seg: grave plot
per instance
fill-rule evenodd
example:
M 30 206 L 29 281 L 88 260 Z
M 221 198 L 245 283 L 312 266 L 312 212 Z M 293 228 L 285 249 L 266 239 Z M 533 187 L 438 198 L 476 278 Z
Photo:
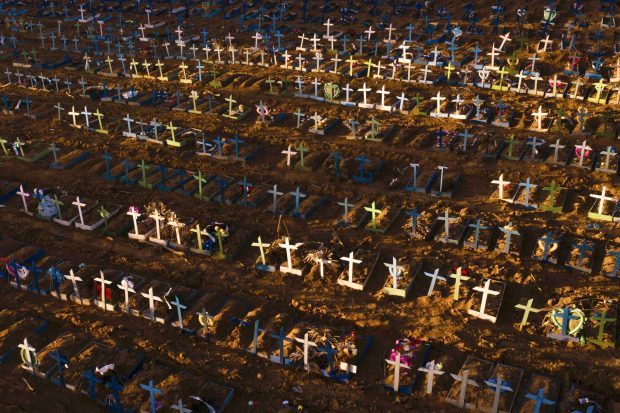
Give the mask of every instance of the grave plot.
M 340 285 L 356 290 L 363 291 L 366 286 L 369 282 L 379 258 L 379 255 L 375 252 L 363 249 L 356 249 L 355 251 L 351 251 L 347 256 L 340 257 L 343 269 L 338 277 L 337 282 Z
M 620 248 L 613 244 L 609 243 L 606 247 L 606 249 L 601 268 L 600 272 L 605 276 L 613 278 L 618 277 L 618 271 L 620 268 Z
M 366 229 L 373 232 L 387 233 L 399 216 L 401 212 L 401 208 L 388 205 L 383 206 L 378 210 L 376 203 L 372 202 L 369 206 L 364 207 L 366 214 L 362 216 L 358 227 Z
M 493 370 L 488 380 L 485 379 L 480 400 L 477 404 L 479 410 L 486 412 L 508 412 L 512 411 L 522 379 L 524 373 L 523 369 L 502 364 L 497 364 Z
M 167 192 L 168 191 L 175 191 L 179 188 L 184 186 L 192 177 L 188 175 L 186 171 L 182 169 L 175 169 L 159 184 L 156 187 L 158 190 Z
M 30 267 L 36 266 L 36 262 L 44 256 L 44 249 L 34 246 L 29 246 L 17 245 L 7 242 L 5 246 L 7 253 L 3 258 L 3 268 L 0 268 L 0 276 L 6 279 L 14 286 L 20 289 L 25 288 L 21 285 L 27 286 L 29 279 L 33 279 L 30 275 Z
M 215 293 L 210 292 L 196 298 L 191 306 L 190 306 L 182 313 L 183 325 L 183 332 L 192 335 L 196 335 L 201 338 L 205 339 L 214 339 L 215 329 L 215 321 L 213 317 L 218 314 L 222 307 L 229 298 Z M 175 327 L 180 327 L 178 320 Z
M 394 258 L 391 263 L 384 263 L 388 270 L 389 274 L 384 284 L 383 291 L 384 294 L 406 298 L 412 290 L 414 286 L 419 280 L 424 264 L 422 260 L 417 260 L 413 263 L 408 259 L 402 258 L 398 259 Z
M 488 251 L 492 250 L 495 245 L 499 234 L 497 229 L 498 228 L 488 222 L 483 221 L 479 218 L 474 219 L 470 219 L 468 224 L 462 237 L 463 239 L 463 247 L 475 250 Z
M 0 181 L 0 203 L 4 204 L 14 196 L 20 189 L 20 184 L 14 181 Z
M 554 179 L 546 186 L 542 187 L 543 194 L 538 205 L 538 209 L 541 211 L 547 211 L 557 213 L 563 213 L 566 207 L 569 191 L 569 189 L 557 185 Z
M 288 347 L 288 356 L 294 366 L 309 372 L 315 372 L 340 382 L 349 382 L 356 373 L 359 365 L 365 357 L 366 353 L 374 341 L 373 337 L 368 337 L 345 328 L 336 328 L 311 325 L 303 322 L 295 325 L 287 335 Z
M 75 224 L 76 228 L 88 231 L 94 231 L 101 227 L 104 232 L 110 228 L 110 221 L 114 220 L 119 214 L 123 208 L 123 205 L 105 201 L 97 203 L 95 207 L 85 209 L 81 218 Z
M 219 384 L 211 381 L 205 380 L 183 371 L 178 372 L 171 372 L 159 381 L 153 380 L 156 388 L 161 390 L 162 394 L 157 394 L 156 399 L 159 406 L 166 406 L 174 410 L 180 411 L 181 408 L 193 411 L 200 411 L 200 409 L 213 409 L 216 413 L 220 413 L 224 411 L 234 396 L 234 390 L 230 387 Z M 148 398 L 137 405 L 140 411 L 149 411 L 151 406 L 149 395 L 144 389 L 140 388 L 142 391 L 142 395 Z M 137 376 L 134 380 L 140 382 Z M 141 384 L 148 383 L 151 379 Z
M 537 209 L 540 201 L 543 195 L 540 187 L 530 182 L 529 176 L 524 182 L 520 182 L 516 187 L 514 192 L 508 202 L 513 203 L 511 204 L 519 205 L 527 209 Z
M 99 270 L 99 274 L 94 280 L 94 294 L 92 300 L 92 304 L 106 311 L 115 311 L 120 301 L 120 294 L 115 294 L 118 288 L 118 284 L 122 282 L 124 278 L 127 284 L 128 280 L 124 273 L 118 270 L 108 269 Z
M 145 360 L 143 355 L 137 351 L 124 348 L 112 347 L 92 341 L 74 354 L 68 356 L 70 368 L 65 371 L 65 379 L 68 388 L 74 388 L 76 392 L 81 392 L 100 404 L 107 406 L 111 404 L 108 395 L 115 394 L 139 371 Z
M 278 313 L 270 317 L 266 317 L 262 320 L 258 319 L 254 321 L 254 329 L 253 338 L 251 344 L 247 347 L 247 351 L 271 361 L 283 365 L 288 365 L 292 361 L 286 357 L 285 348 L 292 342 L 287 336 L 287 334 L 295 323 L 296 319 L 293 315 L 286 313 Z M 251 324 L 248 328 L 252 328 Z
M 594 300 L 592 307 L 590 310 L 585 330 L 586 341 L 602 348 L 616 348 L 616 343 L 618 319 L 618 304 L 612 301 L 602 301 Z
M 588 196 L 594 200 L 587 215 L 589 219 L 604 221 L 616 221 L 619 219 L 616 217 L 618 205 L 618 199 L 615 195 L 615 191 L 609 189 L 603 185 L 600 194 L 596 193 L 591 194 Z
M 520 413 L 532 412 L 547 413 L 556 412 L 560 396 L 561 385 L 560 382 L 552 378 L 536 374 L 532 374 L 529 378 L 525 380 L 517 397 L 517 401 L 515 405 L 515 412 Z
M 8 208 L 20 211 L 32 216 L 38 212 L 38 206 L 40 202 L 38 197 L 40 196 L 39 193 L 32 192 L 28 192 L 28 190 L 24 189 L 24 185 L 20 184 L 17 192 L 15 192 L 15 196 L 10 196 L 4 205 Z
M 411 394 L 421 377 L 421 373 L 420 369 L 425 367 L 428 360 L 431 349 L 430 345 L 422 340 L 412 337 L 406 337 L 395 340 L 395 347 L 385 354 L 384 361 L 384 376 L 383 383 L 385 388 L 394 393 Z
M 163 296 L 173 288 L 171 284 L 167 282 L 156 280 L 148 280 L 143 284 L 141 289 L 136 291 L 136 294 L 129 297 L 129 309 L 137 310 L 139 315 L 140 316 L 149 320 L 163 324 L 165 320 L 161 317 L 156 317 L 162 313 L 156 311 L 159 307 L 165 307 Z
M 565 399 L 562 403 L 563 407 L 567 412 L 582 411 L 594 413 L 603 413 L 605 410 L 605 399 L 603 395 L 598 394 L 594 391 L 583 388 L 583 386 L 577 383 L 571 383 L 567 390 Z
M 548 338 L 560 341 L 573 342 L 579 342 L 583 336 L 587 318 L 584 309 L 577 305 L 568 305 L 566 306 L 559 306 L 553 307 L 546 316 L 549 322 L 546 325 L 545 331 Z
M 446 402 L 462 409 L 475 410 L 477 406 L 477 401 L 482 397 L 482 392 L 480 387 L 484 380 L 488 379 L 492 373 L 493 363 L 473 356 L 469 355 L 465 361 L 457 374 L 450 373 L 454 381 L 445 399 Z
M 495 250 L 502 253 L 520 256 L 523 244 L 524 238 L 522 234 L 522 230 L 511 222 L 498 228 L 500 233 L 496 243 Z
M 30 359 L 35 367 L 39 364 L 38 358 L 36 356 L 36 350 L 44 347 L 51 339 L 54 335 L 55 328 L 45 319 L 20 313 L 19 318 L 7 319 L 6 324 L 0 325 L 1 330 L 0 333 L 0 365 L 14 362 L 21 360 L 24 366 L 33 368 L 26 365 L 28 358 L 26 352 L 30 351 L 32 357 Z M 21 344 L 31 347 L 31 351 L 17 346 Z M 6 316 L 9 310 L 3 309 L 2 311 Z
M 21 142 L 18 137 L 16 141 L 13 145 L 16 151 L 16 158 L 22 161 L 33 163 L 38 161 L 46 157 L 50 154 L 51 150 L 50 146 L 46 143 L 37 141 L 35 142 L 29 141 Z
M 531 256 L 534 259 L 545 263 L 549 262 L 557 265 L 560 254 L 560 247 L 563 236 L 563 234 L 557 231 L 549 231 L 538 238 Z
M 483 280 L 482 286 L 478 286 L 474 287 L 470 305 L 468 310 L 468 314 L 481 319 L 488 320 L 495 323 L 499 314 L 506 286 L 506 282 L 490 279 Z
M 128 408 L 132 409 L 138 406 L 142 407 L 143 405 L 150 406 L 150 401 L 149 392 L 142 386 L 151 385 L 158 389 L 162 381 L 174 373 L 171 367 L 158 360 L 147 360 L 142 365 L 138 371 L 126 382 L 122 383 L 123 387 L 120 391 L 119 395 L 122 404 Z M 146 409 L 141 411 L 150 411 L 150 407 Z M 158 395 L 154 397 L 158 400 Z
M 155 221 L 149 217 L 148 210 L 148 204 L 144 212 L 141 212 L 139 208 L 134 206 L 129 207 L 129 211 L 125 214 L 130 216 L 133 221 L 133 226 L 132 230 L 128 231 L 127 235 L 129 239 L 140 241 L 146 241 L 156 230 Z
M 594 263 L 595 247 L 595 243 L 587 239 L 575 238 L 571 242 L 568 251 L 568 256 L 565 265 L 568 267 L 584 273 L 592 273 Z
M 86 197 L 75 196 L 67 195 L 58 198 L 54 198 L 54 204 L 56 204 L 56 216 L 52 221 L 64 226 L 76 226 L 82 229 L 86 227 L 83 215 L 98 207 L 99 201 Z
M 62 260 L 61 258 L 50 256 L 45 256 L 32 261 L 29 265 L 20 267 L 15 262 L 12 266 L 10 263 L 8 267 L 11 272 L 19 274 L 19 277 L 9 277 L 10 285 L 15 288 L 34 292 L 38 294 L 46 295 L 50 289 L 46 289 L 43 280 L 46 275 L 46 270 L 51 266 L 59 264 Z
M 165 292 L 162 297 L 164 305 L 154 306 L 154 319 L 159 322 L 159 320 L 164 320 L 164 322 L 171 321 L 176 324 L 183 319 L 183 311 L 193 303 L 197 294 L 196 290 L 186 287 L 178 285 L 174 285 Z M 151 313 L 150 308 L 150 301 L 149 304 L 143 311 L 144 314 L 146 312 Z M 143 296 L 148 300 L 150 300 L 149 296 Z
M 51 169 L 60 169 L 64 170 L 73 168 L 88 159 L 90 155 L 89 151 L 80 149 L 76 149 L 70 150 L 71 149 L 63 150 L 52 143 L 51 149 L 53 160 L 47 165 Z
M 352 200 L 346 198 L 338 202 L 341 214 L 335 221 L 335 224 L 345 228 L 358 228 L 362 225 L 362 219 L 368 217 L 369 213 L 365 209 L 368 204 L 365 199 Z
M 463 241 L 462 237 L 469 224 L 469 220 L 459 216 L 450 216 L 449 211 L 445 210 L 443 214 L 438 216 L 435 221 L 431 235 L 435 241 L 460 246 Z
M 402 227 L 406 236 L 411 239 L 426 240 L 430 239 L 434 230 L 435 224 L 433 213 L 430 210 L 419 212 L 418 208 L 414 208 L 410 210 L 405 210 L 405 214 L 407 218 L 405 223 Z
M 568 165 L 572 158 L 572 151 L 571 153 L 572 146 L 567 144 L 562 145 L 560 137 L 555 142 L 549 145 L 549 151 L 548 155 L 545 160 L 545 163 L 549 163 L 555 165 Z
M 427 187 L 430 188 L 430 194 L 437 197 L 452 198 L 455 190 L 457 189 L 461 178 L 461 175 L 453 171 L 449 170 L 446 173 L 447 167 L 440 166 L 438 167 L 439 171 L 438 176 L 436 174 L 436 179 L 432 182 L 427 183 Z
M 43 377 L 62 387 L 66 387 L 65 372 L 72 367 L 62 361 L 72 356 L 82 349 L 92 339 L 84 333 L 66 332 L 54 339 L 37 353 L 37 356 L 40 361 L 38 367 L 38 374 Z
M 499 158 L 507 160 L 520 161 L 528 152 L 529 147 L 526 140 L 519 140 L 512 134 L 510 139 L 503 142 L 503 146 L 504 148 L 501 152 Z

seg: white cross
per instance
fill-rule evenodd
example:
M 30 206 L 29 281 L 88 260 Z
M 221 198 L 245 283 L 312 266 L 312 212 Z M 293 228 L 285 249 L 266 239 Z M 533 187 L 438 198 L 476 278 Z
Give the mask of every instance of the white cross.
M 473 310 L 468 310 L 468 314 L 476 316 L 476 317 L 489 319 L 493 322 L 495 322 L 496 318 L 495 316 L 488 316 L 485 312 L 487 301 L 489 295 L 496 296 L 500 294 L 500 291 L 495 291 L 490 289 L 490 284 L 491 280 L 487 279 L 484 284 L 484 287 L 476 286 L 474 290 L 482 293 L 481 303 L 479 311 Z
M 31 354 L 35 352 L 35 348 L 31 346 L 28 342 L 27 338 L 24 338 L 24 339 L 23 343 L 19 344 L 18 347 L 19 348 L 25 353 L 24 357 L 26 360 L 26 362 L 28 370 L 34 370 L 34 364 L 32 359 Z
M 180 221 L 175 217 L 175 218 L 171 219 L 166 223 L 174 229 L 176 237 L 177 244 L 179 245 L 181 244 L 180 229 L 186 225 Z
M 444 217 L 440 216 L 436 219 L 439 220 L 444 221 L 444 227 L 445 239 L 448 240 L 449 238 L 449 226 L 450 222 L 455 221 L 457 218 L 450 217 L 448 209 L 446 209 L 444 213 Z
M 489 380 L 485 381 L 485 384 L 490 387 L 495 389 L 494 392 L 494 399 L 492 407 L 490 411 L 492 413 L 499 413 L 499 404 L 502 393 L 508 391 L 513 392 L 512 387 L 508 384 L 503 384 L 508 382 L 503 382 L 502 376 L 498 374 L 496 381 L 491 381 Z
M 389 272 L 392 277 L 393 282 L 392 280 L 393 289 L 397 289 L 398 284 L 397 281 L 399 276 L 401 272 L 397 262 L 397 260 L 394 256 L 393 259 L 392 263 L 384 263 L 384 264 L 388 269 Z
M 347 262 L 348 262 L 348 282 L 352 284 L 353 282 L 353 272 L 354 264 L 358 264 L 362 262 L 362 260 L 354 259 L 354 253 L 355 252 L 351 251 L 348 257 L 340 257 L 340 260 Z
M 133 220 L 134 228 L 134 233 L 135 235 L 139 235 L 138 223 L 137 219 L 141 215 L 137 210 L 136 208 L 130 207 L 128 213 L 127 211 L 127 215 L 131 216 Z
M 389 364 L 394 366 L 393 381 L 393 391 L 397 393 L 399 388 L 400 370 L 402 368 L 409 369 L 411 367 L 401 362 L 401 357 L 399 352 L 395 352 L 395 361 L 388 359 L 384 360 Z
M 296 341 L 303 344 L 303 356 L 304 366 L 307 370 L 309 369 L 308 356 L 308 351 L 310 346 L 315 346 L 316 348 L 317 344 L 308 340 L 308 333 L 306 332 L 303 339 L 296 337 L 295 338 Z
M 418 371 L 421 371 L 427 373 L 427 377 L 426 394 L 432 394 L 433 385 L 434 381 L 434 375 L 442 375 L 445 373 L 440 368 L 436 369 L 436 365 L 434 360 L 427 363 L 425 367 L 418 368 Z
M 589 196 L 592 198 L 597 199 L 599 203 L 597 211 L 600 216 L 604 213 L 604 205 L 606 201 L 615 201 L 614 197 L 606 196 L 606 186 L 602 186 L 602 190 L 601 195 L 590 194 Z
M 441 113 L 441 102 L 447 98 L 441 96 L 441 92 L 439 91 L 438 91 L 436 96 L 432 97 L 431 100 L 435 100 L 436 102 L 436 113 L 439 114 Z
M 80 113 L 76 112 L 74 106 L 72 106 L 72 108 L 71 112 L 68 112 L 68 115 L 72 116 L 73 120 L 73 126 L 76 127 L 77 127 L 76 118 Z
M 160 221 L 164 221 L 165 219 L 164 217 L 160 215 L 159 210 L 155 209 L 154 213 L 150 214 L 148 218 L 152 218 L 155 222 L 156 228 L 156 236 L 158 240 L 161 240 L 161 234 Z
M 146 293 L 141 293 L 141 295 L 149 300 L 149 306 L 150 318 L 153 322 L 155 319 L 155 301 L 162 302 L 161 298 L 153 294 L 153 287 L 149 287 L 148 294 Z
M 495 185 L 498 185 L 498 198 L 501 200 L 505 199 L 504 198 L 504 187 L 510 185 L 511 182 L 505 181 L 504 180 L 504 174 L 502 173 L 497 180 L 493 180 L 491 183 Z
M 542 123 L 543 119 L 547 117 L 548 113 L 544 112 L 542 112 L 542 105 L 540 105 L 537 112 L 532 113 L 532 116 L 536 118 L 537 122 L 537 127 L 539 130 L 542 129 Z
M 551 148 L 554 148 L 554 162 L 557 162 L 558 160 L 559 154 L 559 150 L 565 148 L 565 145 L 560 145 L 560 138 L 558 138 L 555 143 L 550 145 Z
M 439 268 L 435 269 L 433 273 L 424 272 L 425 276 L 429 277 L 431 278 L 431 282 L 427 293 L 427 296 L 431 296 L 434 290 L 434 289 L 437 279 L 444 281 L 446 281 L 446 278 L 438 275 Z
M 301 275 L 301 270 L 292 268 L 292 251 L 297 250 L 303 243 L 289 244 L 289 237 L 285 237 L 285 241 L 283 244 L 281 243 L 278 244 L 280 248 L 286 249 L 287 261 L 287 265 L 286 267 L 281 267 L 281 272 L 283 268 L 284 268 L 285 272 L 289 272 L 297 275 Z
M 71 281 L 72 283 L 75 298 L 81 302 L 81 299 L 79 291 L 77 284 L 78 280 L 80 282 L 83 280 L 79 277 L 74 275 L 73 269 L 70 269 L 69 274 L 70 275 L 65 275 L 66 279 Z
M 529 201 L 530 195 L 530 189 L 538 187 L 536 186 L 538 185 L 531 184 L 530 181 L 530 177 L 527 177 L 526 181 L 524 184 L 523 182 L 519 183 L 519 187 L 521 187 L 525 188 L 525 196 L 524 200 L 523 205 L 528 206 L 530 205 Z
M 575 148 L 579 148 L 580 149 L 579 160 L 579 166 L 583 166 L 583 164 L 585 157 L 585 152 L 593 149 L 591 147 L 587 145 L 587 141 L 584 140 L 581 145 L 576 145 Z
M 441 194 L 443 191 L 443 182 L 444 170 L 447 169 L 448 169 L 448 167 L 442 166 L 438 166 L 438 169 L 440 169 L 440 180 L 439 193 Z
M 191 413 L 192 411 L 191 409 L 187 408 L 183 405 L 182 399 L 178 399 L 177 404 L 173 405 L 170 406 L 171 409 L 175 410 L 180 413 Z
M 385 90 L 385 85 L 383 85 L 381 89 L 376 92 L 377 94 L 381 94 L 381 106 L 385 106 L 385 96 L 390 94 L 390 92 Z
M 372 89 L 367 87 L 365 81 L 362 88 L 358 89 L 358 92 L 362 92 L 363 96 L 363 104 L 367 104 L 367 92 L 372 91 L 370 90 Z
M 27 198 L 30 197 L 30 193 L 26 193 L 23 188 L 23 185 L 20 185 L 20 190 L 16 193 L 22 198 L 23 206 L 23 211 L 27 213 L 29 213 L 28 209 Z
M 504 52 L 504 50 L 503 49 L 506 42 L 510 42 L 512 40 L 510 37 L 510 32 L 508 32 L 504 35 L 502 35 L 498 36 L 502 39 L 502 41 L 498 50 Z
M 84 226 L 84 220 L 83 216 L 82 207 L 86 206 L 86 204 L 81 202 L 79 196 L 77 196 L 76 199 L 76 201 L 72 202 L 72 205 L 76 206 L 78 208 L 78 212 L 81 225 Z
M 266 260 L 264 250 L 264 248 L 269 247 L 270 243 L 262 243 L 261 237 L 259 235 L 258 238 L 257 242 L 252 243 L 251 246 L 254 247 L 258 247 L 260 251 L 262 265 L 266 265 Z
M 469 370 L 464 370 L 462 376 L 453 374 L 451 373 L 452 378 L 456 381 L 461 383 L 458 402 L 457 406 L 461 408 L 465 408 L 466 406 L 465 402 L 466 390 L 468 385 L 472 385 L 476 387 L 480 386 L 473 380 L 469 379 Z
M 123 291 L 124 293 L 125 309 L 126 313 L 130 313 L 129 300 L 129 293 L 135 294 L 136 293 L 129 281 L 127 279 L 123 279 L 120 284 L 117 284 L 117 287 Z
M 370 26 L 368 30 L 364 32 L 366 33 L 368 37 L 367 36 L 367 40 L 370 40 L 371 39 L 371 35 L 376 32 L 372 30 L 372 26 Z
M 101 285 L 101 307 L 105 310 L 107 309 L 106 298 L 106 285 L 113 283 L 111 282 L 113 281 L 106 280 L 103 271 L 100 270 L 100 276 L 94 279 L 95 282 L 99 282 Z

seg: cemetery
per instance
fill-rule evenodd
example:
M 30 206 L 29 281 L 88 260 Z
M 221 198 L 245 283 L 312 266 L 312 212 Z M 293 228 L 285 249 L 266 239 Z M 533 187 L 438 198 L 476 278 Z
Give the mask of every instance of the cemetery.
M 50 412 L 449 412 L 620 413 L 619 309 L 620 291 L 620 42 L 616 0 L 560 2 L 417 2 L 396 0 L 192 1 L 144 1 L 121 2 L 5 2 L 0 5 L 0 293 L 0 386 L 3 411 Z

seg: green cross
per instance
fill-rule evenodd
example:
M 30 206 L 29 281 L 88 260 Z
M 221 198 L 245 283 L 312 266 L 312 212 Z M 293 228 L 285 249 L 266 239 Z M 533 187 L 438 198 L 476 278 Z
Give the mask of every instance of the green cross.
M 295 148 L 300 154 L 300 164 L 303 169 L 305 167 L 304 162 L 304 155 L 307 151 L 308 153 L 308 149 L 305 147 L 303 142 L 301 142 L 299 146 L 296 148 Z
M 61 210 L 60 206 L 65 204 L 63 202 L 59 200 L 56 194 L 54 194 L 54 203 L 56 206 L 58 218 L 62 220 Z
M 137 166 L 142 170 L 142 182 L 145 187 L 146 185 L 146 170 L 147 170 L 151 167 L 147 165 L 146 165 L 144 161 L 144 159 L 142 159 L 141 162 L 141 164 Z
M 203 183 L 206 183 L 206 179 L 202 177 L 201 171 L 198 171 L 198 176 L 195 175 L 192 177 L 198 181 L 198 193 L 200 198 L 202 199 L 202 195 L 203 193 L 202 191 Z
M 379 213 L 381 213 L 381 210 L 376 208 L 376 203 L 372 201 L 371 207 L 364 207 L 364 209 L 372 214 L 371 221 L 372 228 L 376 230 L 377 229 L 376 216 Z

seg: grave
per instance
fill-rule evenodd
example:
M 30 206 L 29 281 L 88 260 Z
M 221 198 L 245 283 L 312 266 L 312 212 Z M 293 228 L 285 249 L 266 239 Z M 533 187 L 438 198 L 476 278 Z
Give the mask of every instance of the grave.
M 406 298 L 411 291 L 422 270 L 423 262 L 415 263 L 410 263 L 408 259 L 402 258 L 398 260 L 394 257 L 391 263 L 384 263 L 388 270 L 389 274 L 384 284 L 382 291 L 384 294 Z
M 384 378 L 383 382 L 385 387 L 392 392 L 403 394 L 412 394 L 419 378 L 420 371 L 426 366 L 431 349 L 430 344 L 418 339 L 411 337 L 407 337 L 395 340 L 395 346 L 386 355 L 385 359 Z
M 533 374 L 521 389 L 517 397 L 516 413 L 523 413 L 529 412 L 540 413 L 549 413 L 557 411 L 557 405 L 559 401 L 561 386 L 558 381 L 548 377 L 537 374 Z
M 547 231 L 544 236 L 539 237 L 533 252 L 532 253 L 532 258 L 545 263 L 549 262 L 554 264 L 558 264 L 558 258 L 560 254 L 560 245 L 563 237 L 561 232 L 555 231 Z
M 366 212 L 359 220 L 358 228 L 364 228 L 372 232 L 376 232 L 386 234 L 394 223 L 399 217 L 402 209 L 389 206 L 385 206 L 381 209 L 376 209 L 376 203 L 372 202 L 370 206 L 365 206 L 364 209 Z
M 469 355 L 459 370 L 458 374 L 450 374 L 454 380 L 454 382 L 447 394 L 445 401 L 462 409 L 475 410 L 477 404 L 472 402 L 474 400 L 479 400 L 481 392 L 480 387 L 483 381 L 490 377 L 494 363 L 477 358 L 471 355 Z
M 595 243 L 584 238 L 583 239 L 575 238 L 572 242 L 569 249 L 567 259 L 565 265 L 570 268 L 587 273 L 591 273 L 594 265 Z
M 501 306 L 506 285 L 506 282 L 490 279 L 486 279 L 483 284 L 483 287 L 477 286 L 473 288 L 473 291 L 481 293 L 481 295 L 474 293 L 471 305 L 468 310 L 468 314 L 495 323 L 497 320 Z
M 346 263 L 346 268 L 342 271 L 338 277 L 337 282 L 340 285 L 357 290 L 363 291 L 370 279 L 372 275 L 379 258 L 379 256 L 371 251 L 359 249 L 355 252 L 351 251 L 348 256 L 339 258 Z
M 523 369 L 518 368 L 498 363 L 495 367 L 489 379 L 484 381 L 485 387 L 482 391 L 481 400 L 478 404 L 481 411 L 489 413 L 510 412 L 514 405 L 519 387 L 524 373 Z

